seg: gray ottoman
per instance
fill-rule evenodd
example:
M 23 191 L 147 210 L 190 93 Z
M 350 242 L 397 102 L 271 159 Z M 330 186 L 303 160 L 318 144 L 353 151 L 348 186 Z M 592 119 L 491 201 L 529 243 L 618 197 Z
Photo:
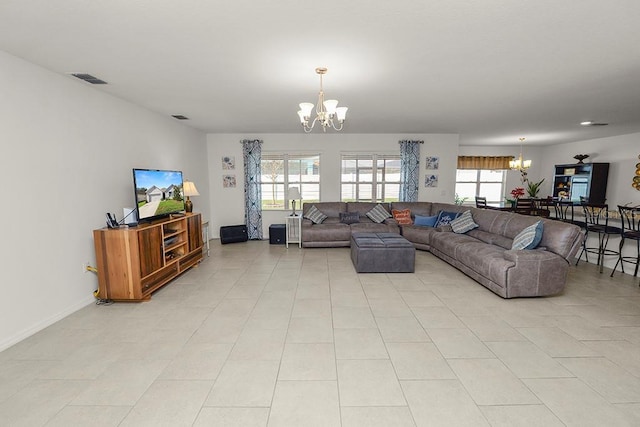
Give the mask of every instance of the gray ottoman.
M 411 273 L 415 271 L 415 248 L 413 244 L 400 235 L 393 233 L 381 233 L 357 232 L 352 234 L 351 241 L 351 258 L 357 272 L 362 273 L 370 272 L 375 273 L 384 272 L 388 273 L 401 272 L 406 272 Z

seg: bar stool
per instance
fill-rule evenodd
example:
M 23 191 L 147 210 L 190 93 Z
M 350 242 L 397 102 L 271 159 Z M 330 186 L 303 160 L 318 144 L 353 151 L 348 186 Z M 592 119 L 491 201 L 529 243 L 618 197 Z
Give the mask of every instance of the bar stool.
M 582 203 L 585 219 L 584 229 L 586 234 L 582 250 L 576 262 L 577 266 L 583 253 L 585 254 L 585 259 L 588 263 L 588 253 L 593 253 L 597 254 L 597 263 L 599 266 L 599 272 L 603 273 L 604 256 L 620 256 L 620 252 L 607 248 L 610 235 L 617 235 L 621 233 L 621 228 L 609 225 L 608 204 L 598 204 Z M 598 247 L 587 247 L 587 240 L 589 233 L 598 233 Z
M 610 276 L 612 277 L 619 263 L 621 266 L 623 274 L 624 272 L 624 262 L 635 264 L 634 278 L 638 273 L 640 262 L 640 207 L 631 207 L 618 205 L 618 210 L 620 214 L 622 225 L 620 234 L 621 238 L 619 246 L 619 255 L 615 266 Z M 623 246 L 627 240 L 636 241 L 636 256 L 623 256 L 622 254 Z
M 572 201 L 564 199 L 555 201 L 554 205 L 555 211 L 555 219 L 560 221 L 569 223 L 577 225 L 584 228 L 585 222 L 583 221 L 579 221 L 574 219 L 574 204 Z

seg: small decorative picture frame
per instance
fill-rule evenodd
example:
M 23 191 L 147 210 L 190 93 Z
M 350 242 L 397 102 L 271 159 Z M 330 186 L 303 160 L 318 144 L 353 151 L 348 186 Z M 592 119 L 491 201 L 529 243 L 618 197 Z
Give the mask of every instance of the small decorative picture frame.
M 223 187 L 226 188 L 235 188 L 236 186 L 236 179 L 235 175 L 223 175 Z
M 438 175 L 436 174 L 427 174 L 425 177 L 425 187 L 429 188 L 433 188 L 438 186 Z
M 223 156 L 222 159 L 222 169 L 225 170 L 234 170 L 235 168 L 235 157 L 233 156 Z
M 439 169 L 439 157 L 435 156 L 427 156 L 426 159 L 425 168 L 428 170 L 435 170 Z

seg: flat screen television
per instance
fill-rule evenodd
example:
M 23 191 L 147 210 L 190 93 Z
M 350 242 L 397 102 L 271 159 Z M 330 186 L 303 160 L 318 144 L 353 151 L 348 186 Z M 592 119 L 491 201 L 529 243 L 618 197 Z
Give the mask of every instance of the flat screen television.
M 182 171 L 167 170 L 139 169 L 134 168 L 133 173 L 136 207 L 137 211 L 138 221 L 145 222 L 170 215 L 170 214 L 184 211 L 183 182 Z

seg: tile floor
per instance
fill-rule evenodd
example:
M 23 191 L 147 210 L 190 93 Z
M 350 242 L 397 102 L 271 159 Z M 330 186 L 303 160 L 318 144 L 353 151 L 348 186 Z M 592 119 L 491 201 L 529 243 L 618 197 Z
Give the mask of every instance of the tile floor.
M 563 295 L 545 298 L 503 300 L 427 252 L 417 251 L 415 274 L 356 274 L 346 249 L 288 249 L 259 241 L 222 246 L 214 240 L 210 258 L 155 294 L 150 302 L 88 306 L 0 354 L 0 425 L 5 426 L 343 426 L 566 426 L 640 425 L 640 279 L 618 273 L 613 280 L 585 262 L 571 269 L 568 287 Z

